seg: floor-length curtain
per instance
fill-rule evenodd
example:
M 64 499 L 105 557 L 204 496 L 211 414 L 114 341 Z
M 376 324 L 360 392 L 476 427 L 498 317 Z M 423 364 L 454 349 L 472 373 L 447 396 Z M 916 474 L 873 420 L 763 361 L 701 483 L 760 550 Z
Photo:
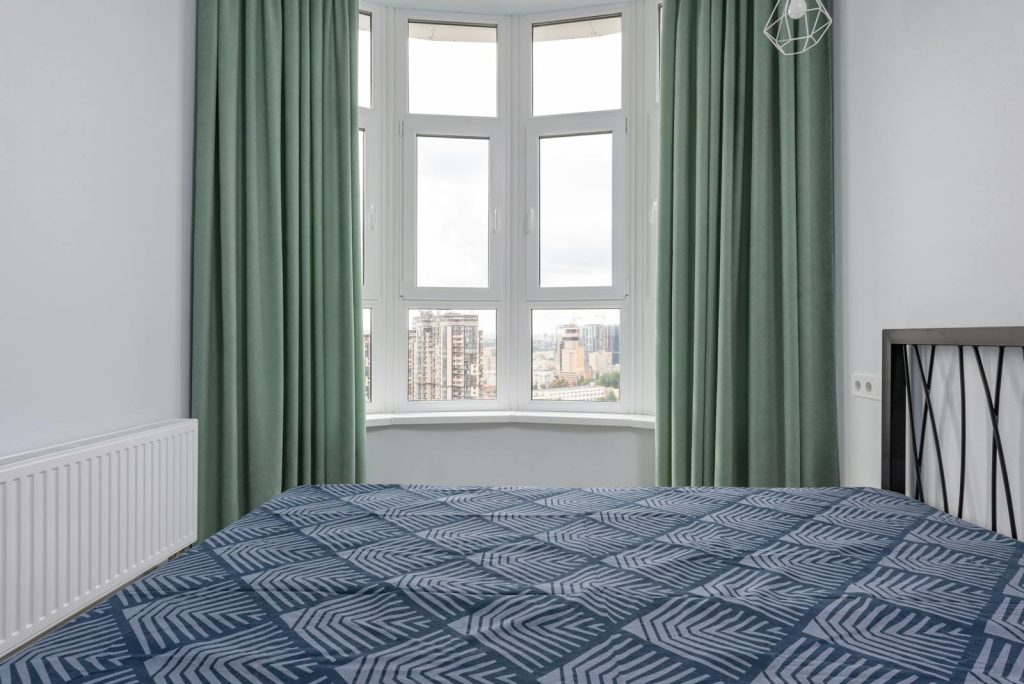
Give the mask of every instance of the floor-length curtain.
M 663 12 L 657 312 L 657 480 L 662 485 L 813 486 L 836 484 L 838 467 L 835 360 L 831 56 L 829 39 L 801 56 L 781 56 L 761 32 L 776 0 L 667 0 Z
M 308 483 L 360 481 L 362 474 L 364 426 L 361 313 L 361 261 L 358 222 L 356 43 L 359 4 L 353 0 L 200 0 L 198 7 L 193 263 L 192 410 L 200 424 L 200 534 L 203 538 L 288 487 Z

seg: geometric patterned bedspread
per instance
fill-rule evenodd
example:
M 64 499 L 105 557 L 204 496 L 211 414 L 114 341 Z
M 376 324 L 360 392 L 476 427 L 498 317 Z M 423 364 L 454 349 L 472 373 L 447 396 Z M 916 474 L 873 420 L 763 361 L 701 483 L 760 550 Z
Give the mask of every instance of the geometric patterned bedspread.
M 625 488 L 615 489 L 331 485 L 293 488 L 0 665 L 1 682 L 679 682 L 841 682 L 1024 681 L 1024 545 L 951 517 L 901 495 L 872 489 Z

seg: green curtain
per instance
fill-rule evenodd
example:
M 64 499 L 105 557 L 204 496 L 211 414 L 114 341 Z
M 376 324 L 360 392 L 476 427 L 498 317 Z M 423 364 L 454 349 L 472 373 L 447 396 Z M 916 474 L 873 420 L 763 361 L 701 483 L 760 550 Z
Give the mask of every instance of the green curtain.
M 838 460 L 835 361 L 831 47 L 828 38 L 805 55 L 782 57 L 761 32 L 776 0 L 668 0 L 663 11 L 657 301 L 656 459 L 659 485 L 816 486 L 837 485 Z
M 357 162 L 357 51 L 358 5 L 357 0 L 200 0 L 198 6 L 193 258 L 192 413 L 200 421 L 199 528 L 202 539 L 290 486 L 311 483 L 359 481 L 363 477 L 364 425 L 361 312 L 361 271 Z

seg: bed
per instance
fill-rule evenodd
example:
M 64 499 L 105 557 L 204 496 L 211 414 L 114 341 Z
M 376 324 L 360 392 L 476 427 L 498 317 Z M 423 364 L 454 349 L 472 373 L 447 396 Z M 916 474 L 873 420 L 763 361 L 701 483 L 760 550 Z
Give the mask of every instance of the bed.
M 1024 569 L 1021 543 L 954 518 L 906 496 L 874 489 L 584 489 L 329 485 L 292 489 L 27 649 L 0 667 L 1 681 L 187 681 L 304 682 L 308 681 L 597 682 L 838 681 L 904 682 L 944 680 L 1021 681 L 1024 677 Z
M 380 485 L 325 485 L 294 488 L 0 664 L 0 682 L 686 682 L 1024 682 L 1024 545 L 1003 534 L 974 525 L 900 492 L 868 488 L 815 489 L 456 487 Z M 904 385 L 887 382 L 883 482 L 920 469 L 916 444 L 910 458 L 894 443 Z M 908 350 L 895 338 L 885 350 L 902 377 Z

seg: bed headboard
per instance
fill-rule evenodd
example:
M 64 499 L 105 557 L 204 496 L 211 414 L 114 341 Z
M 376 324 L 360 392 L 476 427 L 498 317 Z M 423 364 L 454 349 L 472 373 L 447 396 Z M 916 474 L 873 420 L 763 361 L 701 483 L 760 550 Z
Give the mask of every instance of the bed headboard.
M 1004 367 L 1011 363 L 1024 363 L 1024 327 L 996 327 L 990 328 L 899 329 L 883 331 L 882 443 L 882 488 L 903 493 L 925 501 L 922 470 L 931 467 L 938 483 L 936 500 L 927 503 L 959 517 L 964 517 L 966 475 L 972 459 L 976 469 L 983 454 L 968 454 L 969 410 L 974 421 L 984 420 L 991 430 L 992 442 L 989 457 L 990 512 L 991 527 L 995 530 L 999 514 L 997 507 L 1002 502 L 1012 537 L 1018 538 L 1013 492 L 1007 466 L 1007 446 L 1000 431 L 999 413 L 1001 404 Z M 959 387 L 947 388 L 947 393 L 958 394 L 959 444 L 940 444 L 937 408 L 934 404 L 933 374 L 937 349 L 948 348 L 955 356 Z M 984 391 L 976 407 L 967 400 L 967 378 L 975 373 Z M 994 369 L 983 362 L 983 354 L 995 354 Z M 926 444 L 930 441 L 933 458 L 926 461 Z M 957 492 L 946 485 L 956 484 Z

